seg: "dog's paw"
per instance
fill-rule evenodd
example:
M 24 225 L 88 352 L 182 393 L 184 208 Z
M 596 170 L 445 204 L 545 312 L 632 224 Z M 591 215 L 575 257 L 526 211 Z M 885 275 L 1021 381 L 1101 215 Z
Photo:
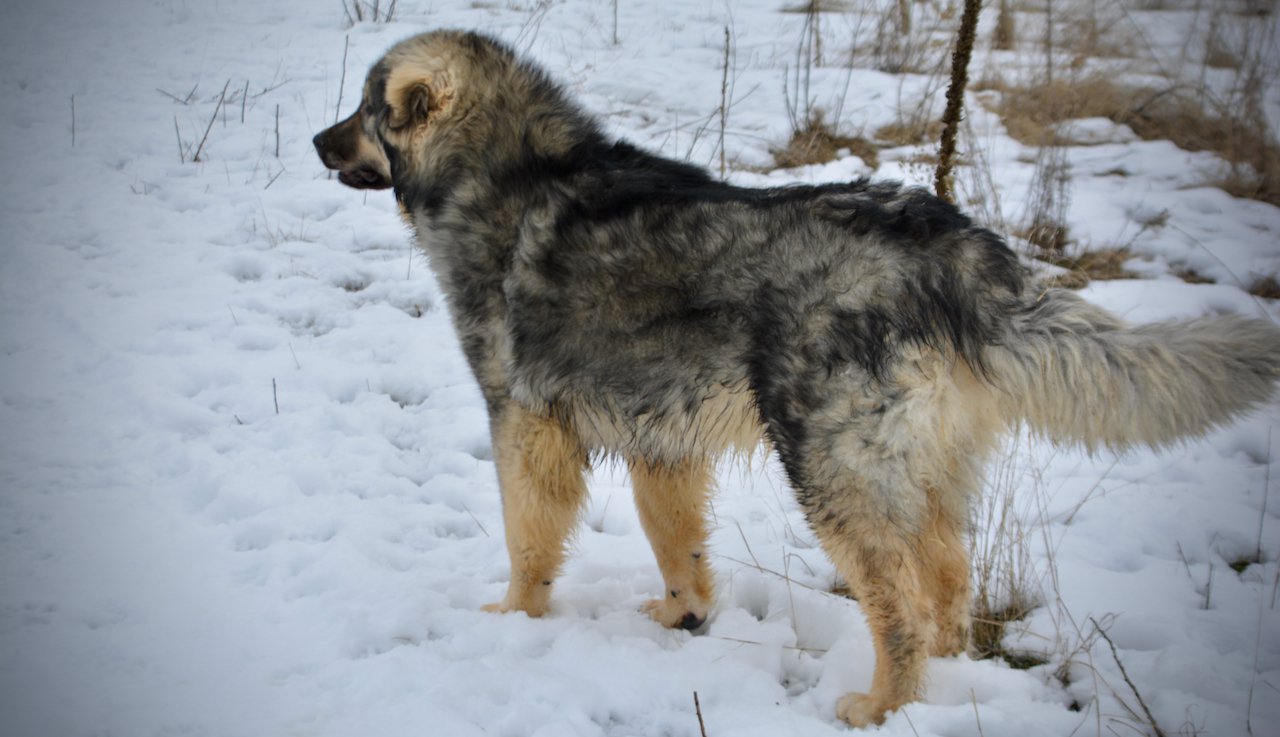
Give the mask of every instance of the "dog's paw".
M 954 657 L 968 652 L 969 632 L 967 628 L 957 628 L 945 633 L 939 633 L 935 638 L 930 649 L 930 655 L 937 657 Z
M 526 602 L 522 603 L 513 603 L 507 599 L 502 600 L 504 601 L 487 604 L 480 607 L 481 611 L 492 613 L 524 612 L 530 617 L 537 618 L 542 616 L 547 613 L 549 609 L 549 605 L 537 605 Z
M 837 716 L 852 727 L 858 728 L 882 723 L 888 712 L 893 710 L 896 706 L 887 705 L 880 699 L 874 697 L 870 694 L 853 692 L 844 695 L 837 703 Z
M 652 599 L 643 605 L 641 609 L 657 622 L 668 628 L 679 628 L 689 630 L 695 630 L 705 623 L 707 615 L 707 606 L 693 606 L 677 598 Z

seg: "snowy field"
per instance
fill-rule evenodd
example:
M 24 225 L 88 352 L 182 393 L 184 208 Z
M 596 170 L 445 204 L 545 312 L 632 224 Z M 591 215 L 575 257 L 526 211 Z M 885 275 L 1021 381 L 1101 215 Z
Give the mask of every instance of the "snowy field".
M 663 586 L 619 469 L 602 468 L 550 617 L 479 613 L 504 593 L 508 567 L 484 410 L 423 257 L 415 256 L 388 192 L 360 194 L 328 178 L 310 146 L 313 134 L 353 110 L 365 70 L 396 39 L 448 25 L 489 31 L 539 60 L 619 137 L 717 169 L 725 28 L 731 28 L 730 100 L 723 146 L 731 178 L 748 185 L 844 179 L 863 174 L 927 183 L 932 174 L 906 151 L 883 151 L 875 170 L 853 155 L 805 168 L 771 172 L 770 148 L 785 143 L 803 17 L 780 0 L 620 2 L 597 0 L 541 2 L 400 1 L 394 22 L 347 24 L 340 0 L 56 0 L 10 4 L 0 25 L 0 706 L 4 737 L 246 737 L 288 735 L 695 735 L 842 735 L 835 699 L 870 685 L 873 645 L 856 603 L 831 592 L 837 581 L 770 459 L 720 469 L 712 553 L 720 600 L 700 633 L 663 630 L 638 609 Z M 926 699 L 890 716 L 877 734 L 1011 737 L 1164 733 L 1226 737 L 1280 735 L 1280 499 L 1267 500 L 1280 478 L 1280 404 L 1163 454 L 1095 455 L 1012 440 L 990 491 L 1017 517 L 1017 545 L 1037 608 L 1010 628 L 1005 645 L 1048 661 L 1029 670 L 967 657 L 931 661 Z M 1128 129 L 1095 119 L 1078 125 L 1091 144 L 1069 148 L 1071 233 L 1086 244 L 1129 243 L 1138 279 L 1092 283 L 1083 294 L 1136 322 L 1229 311 L 1280 319 L 1280 306 L 1238 288 L 1280 270 L 1280 209 L 1213 189 L 1214 155 L 1136 139 Z M 856 13 L 823 13 L 826 64 L 812 69 L 810 96 L 850 131 L 870 131 L 895 120 L 902 105 L 942 92 L 925 77 L 843 67 Z M 1025 209 L 1035 158 L 971 97 L 968 115 L 1005 215 Z M 1174 52 L 1202 18 L 1198 4 L 1151 3 L 1118 17 L 1152 53 Z M 982 41 L 974 64 L 1016 67 L 1017 55 L 993 56 Z M 1280 90 L 1267 89 L 1265 113 L 1280 122 Z M 1172 275 L 1186 268 L 1218 282 L 1189 284 Z

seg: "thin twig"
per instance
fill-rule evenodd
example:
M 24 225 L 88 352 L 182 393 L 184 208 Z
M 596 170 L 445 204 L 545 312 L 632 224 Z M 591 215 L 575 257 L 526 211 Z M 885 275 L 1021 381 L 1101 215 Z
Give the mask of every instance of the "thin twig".
M 977 701 L 976 700 L 976 694 L 972 688 L 969 692 L 977 727 L 980 737 L 985 737 L 985 734 L 983 730 Z
M 177 117 L 175 113 L 174 120 L 174 125 L 180 158 L 180 163 L 185 163 L 185 157 L 183 143 L 179 129 Z
M 244 124 L 245 118 L 246 107 L 248 96 L 249 81 L 247 78 L 241 96 L 241 103 L 240 120 L 241 124 Z
M 915 727 L 913 722 L 911 719 L 907 708 L 904 707 L 900 709 L 900 712 L 906 720 L 912 732 L 915 737 L 920 737 L 919 733 Z
M 1259 671 L 1259 664 L 1264 615 L 1265 608 L 1261 594 L 1259 598 L 1257 626 L 1255 636 L 1255 650 L 1252 670 L 1246 705 L 1246 729 L 1249 735 L 1253 735 L 1252 722 L 1252 708 Z M 1272 427 L 1268 426 L 1268 454 L 1262 508 L 1260 515 L 1256 560 L 1262 562 L 1261 543 L 1266 507 L 1270 484 Z
M 1262 540 L 1270 486 L 1271 456 L 1272 429 L 1269 425 L 1267 436 L 1268 442 L 1267 446 L 1268 452 L 1268 458 L 1265 473 L 1263 495 L 1260 512 L 1254 559 L 1260 563 L 1263 561 L 1262 552 Z
M 275 107 L 275 158 L 279 160 L 280 145 L 279 122 L 279 104 L 277 103 Z
M 220 95 L 219 99 L 209 123 L 192 159 L 193 162 L 199 162 L 201 153 L 218 114 L 223 105 L 230 80 L 228 78 Z
M 272 381 L 273 397 L 273 401 L 275 409 L 275 414 L 279 416 L 279 408 L 277 386 L 276 380 L 273 376 Z
M 334 125 L 339 122 L 340 116 L 341 106 L 344 89 L 347 60 L 349 45 L 349 33 L 344 39 L 344 52 L 342 62 L 342 69 L 340 79 L 340 83 L 335 111 Z
M 188 101 L 179 98 L 171 93 L 158 87 L 154 89 L 160 93 L 181 104 L 186 105 L 188 104 Z
M 282 164 L 282 169 L 270 178 L 270 179 L 264 187 L 264 191 L 270 187 L 280 176 L 280 175 L 284 173 L 285 169 Z
M 272 85 L 266 86 L 259 92 L 253 95 L 255 99 L 266 95 L 285 85 L 290 83 L 292 80 L 287 77 Z
M 728 82 L 730 62 L 730 33 L 729 26 L 724 26 L 724 49 L 721 91 L 719 143 L 718 141 L 720 178 L 724 179 L 726 171 L 725 138 L 728 104 Z
M 462 506 L 463 510 L 470 516 L 480 530 L 486 537 L 491 537 L 487 530 L 477 517 L 470 510 L 465 503 Z
M 699 725 L 701 737 L 707 737 L 707 734 L 700 706 L 699 696 L 695 690 L 693 696 L 695 707 L 695 711 Z
M 1131 680 L 1118 655 L 1117 649 L 1110 637 L 1091 616 L 1091 622 L 1098 633 L 1107 643 L 1123 678 L 1136 699 L 1145 716 L 1157 737 L 1167 737 L 1156 721 L 1132 680 Z
M 761 641 L 718 635 L 705 635 L 706 637 L 727 642 L 764 647 L 779 647 L 783 650 L 816 655 L 824 655 L 829 651 L 825 649 L 794 645 L 779 645 L 776 643 L 765 643 Z
M 190 104 L 190 102 L 198 86 L 197 82 L 184 98 L 179 98 L 171 93 L 159 88 L 155 88 L 157 92 L 159 92 L 164 95 L 185 106 Z

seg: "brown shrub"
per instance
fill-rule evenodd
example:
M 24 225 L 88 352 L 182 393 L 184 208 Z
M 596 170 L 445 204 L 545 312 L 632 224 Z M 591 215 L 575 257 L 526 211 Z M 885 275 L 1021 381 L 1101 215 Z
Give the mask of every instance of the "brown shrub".
M 787 168 L 833 161 L 840 150 L 847 149 L 874 170 L 879 164 L 876 145 L 862 137 L 839 134 L 825 122 L 822 111 L 815 110 L 802 127 L 795 131 L 785 147 L 771 150 L 778 168 Z
M 1268 299 L 1280 299 L 1280 284 L 1275 276 L 1269 276 L 1257 280 L 1248 288 L 1248 292 L 1256 296 Z
M 1051 280 L 1056 286 L 1068 288 L 1080 288 L 1095 280 L 1109 280 L 1135 278 L 1135 274 L 1125 269 L 1122 265 L 1132 256 L 1126 247 L 1083 251 L 1075 255 L 1058 254 L 1043 260 L 1069 270 L 1068 274 L 1061 275 Z

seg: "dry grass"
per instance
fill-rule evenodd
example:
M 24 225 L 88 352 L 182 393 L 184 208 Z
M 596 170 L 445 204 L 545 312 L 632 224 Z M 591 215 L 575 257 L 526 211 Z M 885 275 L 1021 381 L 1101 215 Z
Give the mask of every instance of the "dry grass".
M 829 162 L 836 159 L 841 150 L 846 150 L 862 159 L 871 169 L 878 168 L 878 147 L 873 143 L 859 136 L 846 136 L 835 131 L 833 127 L 826 123 L 822 111 L 815 110 L 801 128 L 795 131 L 785 147 L 771 150 L 778 168 L 788 168 Z
M 1262 201 L 1280 206 L 1280 145 L 1272 135 L 1262 116 L 1213 104 L 1190 91 L 1175 87 L 1158 90 L 1127 87 L 1106 76 L 1095 74 L 1028 86 L 1010 86 L 989 79 L 983 83 L 987 88 L 1003 92 L 992 110 L 1000 115 L 1011 137 L 1031 147 L 1068 143 L 1057 132 L 1057 124 L 1070 119 L 1103 117 L 1128 126 L 1138 135 L 1146 140 L 1168 140 L 1187 151 L 1208 151 L 1218 154 L 1231 165 L 1228 174 L 1215 184 L 1234 196 Z
M 1215 280 L 1203 275 L 1188 266 L 1183 268 L 1175 269 L 1170 272 L 1178 278 L 1187 283 L 1194 284 L 1202 284 L 1215 283 Z
M 996 22 L 992 37 L 992 48 L 999 50 L 1009 50 L 1013 48 L 1016 35 L 1016 28 L 1013 10 L 1009 5 L 1008 0 L 1000 0 Z
M 941 121 L 936 119 L 901 119 L 875 130 L 875 140 L 889 146 L 903 146 L 920 145 L 937 140 L 941 133 L 943 125 Z
M 980 607 L 973 612 L 971 634 L 971 641 L 974 656 L 979 659 L 999 658 L 1005 660 L 1011 667 L 1026 669 L 1049 662 L 1042 656 L 1021 652 L 1012 651 L 1004 646 L 1003 641 L 1006 629 L 1010 623 L 1022 621 L 1034 607 L 1024 604 L 1003 607 L 995 610 L 984 610 Z
M 1097 75 L 1073 80 L 1062 79 L 1025 86 L 1012 86 L 999 79 L 984 79 L 979 84 L 982 89 L 992 89 L 1002 93 L 999 97 L 984 98 L 995 113 L 1000 116 L 1010 136 L 1026 145 L 1037 147 L 1064 143 L 1055 131 L 1059 123 L 1075 118 L 1104 117 L 1125 121 L 1132 106 L 1133 92 L 1116 84 L 1110 78 Z
M 1092 2 L 1072 4 L 1064 8 L 1054 20 L 1058 28 L 1055 38 L 1057 50 L 1070 53 L 1069 66 L 1079 69 L 1089 59 L 1129 59 L 1140 53 L 1140 46 L 1136 45 L 1132 27 L 1115 5 Z
M 1226 178 L 1216 184 L 1234 196 L 1263 201 L 1280 207 L 1280 145 L 1271 134 L 1268 126 L 1261 116 L 1208 104 L 1185 94 L 1173 92 L 1151 94 L 1144 106 L 1121 112 L 1116 121 L 1126 123 L 1140 136 L 1147 140 L 1165 139 L 1188 151 L 1208 151 L 1218 154 L 1230 164 L 1231 168 Z
M 1068 270 L 1068 273 L 1057 276 L 1049 281 L 1055 286 L 1073 289 L 1081 288 L 1094 281 L 1136 278 L 1135 274 L 1125 269 L 1123 265 L 1132 256 L 1126 247 L 1083 251 L 1076 255 L 1059 255 L 1042 258 L 1047 262 Z
M 384 4 L 381 0 L 343 0 L 342 8 L 349 27 L 367 21 L 374 23 L 390 23 L 395 19 L 397 0 L 390 0 Z
M 1257 280 L 1249 286 L 1248 291 L 1252 295 L 1267 299 L 1280 299 L 1280 282 L 1278 282 L 1276 276 L 1269 276 Z
M 1038 219 L 1033 216 L 1031 225 L 1014 231 L 1014 235 L 1026 241 L 1038 249 L 1037 255 L 1042 254 L 1059 254 L 1065 251 L 1072 243 L 1067 226 L 1059 222 L 1045 218 Z
M 848 3 L 838 0 L 810 0 L 804 3 L 784 6 L 780 11 L 784 13 L 797 14 L 804 14 L 818 12 L 843 12 L 848 10 Z
M 1204 62 L 1206 66 L 1214 68 L 1238 70 L 1243 66 L 1243 61 L 1236 50 L 1224 39 L 1220 32 L 1214 29 L 1209 34 L 1206 40 Z
M 1003 642 L 1008 624 L 1025 618 L 1039 603 L 1030 586 L 1035 575 L 1030 549 L 1031 527 L 1025 514 L 1017 506 L 1018 490 L 1025 481 L 1017 440 L 995 462 L 987 479 L 986 487 L 971 511 L 970 555 L 973 575 L 973 587 L 971 643 L 976 655 L 983 658 L 1001 657 L 1011 662 L 1022 659 L 1005 649 Z

